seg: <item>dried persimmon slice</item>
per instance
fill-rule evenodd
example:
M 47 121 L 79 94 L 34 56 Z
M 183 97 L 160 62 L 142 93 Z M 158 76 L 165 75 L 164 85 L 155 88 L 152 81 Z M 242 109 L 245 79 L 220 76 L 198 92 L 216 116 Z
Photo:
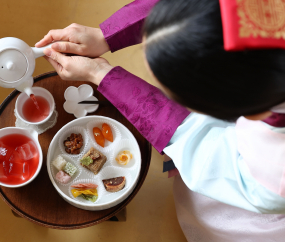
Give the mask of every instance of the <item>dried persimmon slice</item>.
M 106 146 L 105 145 L 105 139 L 101 131 L 98 127 L 94 127 L 93 130 L 93 134 L 94 138 L 98 145 L 100 145 L 102 147 Z
M 113 134 L 111 128 L 108 124 L 104 123 L 103 122 L 102 129 L 102 133 L 105 138 L 106 139 L 111 142 L 113 142 Z

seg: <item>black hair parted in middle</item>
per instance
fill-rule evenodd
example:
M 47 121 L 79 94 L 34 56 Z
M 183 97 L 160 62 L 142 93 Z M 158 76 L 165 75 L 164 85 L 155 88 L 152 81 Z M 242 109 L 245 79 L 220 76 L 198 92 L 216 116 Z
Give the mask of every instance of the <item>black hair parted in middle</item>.
M 241 116 L 256 114 L 266 111 L 285 100 L 285 51 L 280 49 L 255 50 L 232 52 L 225 51 L 223 47 L 223 34 L 219 2 L 218 0 L 160 0 L 151 12 L 146 21 L 144 29 L 146 58 L 151 69 L 158 80 L 172 92 L 172 97 L 180 103 L 190 108 L 221 119 L 234 121 Z

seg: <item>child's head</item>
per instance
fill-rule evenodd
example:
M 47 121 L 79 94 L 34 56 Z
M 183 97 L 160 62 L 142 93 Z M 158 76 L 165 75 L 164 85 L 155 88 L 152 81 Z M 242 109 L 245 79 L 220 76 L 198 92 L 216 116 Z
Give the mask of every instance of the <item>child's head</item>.
M 190 108 L 215 117 L 227 120 L 234 120 L 241 116 L 256 114 L 266 111 L 285 100 L 285 51 L 280 49 L 228 52 L 223 49 L 223 36 L 219 0 L 160 0 L 153 9 L 146 21 L 144 30 L 145 42 L 145 52 L 147 61 L 151 70 L 160 83 L 171 91 L 171 96 L 180 103 Z

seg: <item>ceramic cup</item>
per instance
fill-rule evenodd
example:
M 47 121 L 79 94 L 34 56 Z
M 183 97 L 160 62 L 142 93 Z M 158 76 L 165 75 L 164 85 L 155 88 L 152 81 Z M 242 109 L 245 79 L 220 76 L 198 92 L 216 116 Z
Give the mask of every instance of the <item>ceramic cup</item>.
M 49 104 L 50 110 L 49 114 L 44 120 L 37 122 L 30 122 L 26 120 L 23 114 L 23 105 L 26 101 L 26 100 L 30 98 L 26 93 L 21 93 L 18 97 L 16 101 L 15 110 L 17 115 L 23 122 L 34 125 L 37 125 L 45 123 L 51 116 L 52 115 L 55 108 L 55 104 L 54 99 L 51 93 L 47 90 L 43 88 L 39 87 L 32 87 L 32 91 L 35 96 L 40 96 L 46 99 Z
M 31 181 L 35 179 L 35 178 L 39 173 L 41 169 L 43 160 L 42 150 L 38 140 L 38 134 L 35 130 L 31 129 L 15 127 L 8 127 L 6 128 L 0 129 L 0 137 L 1 137 L 12 134 L 19 134 L 24 135 L 32 139 L 36 145 L 37 148 L 39 152 L 39 161 L 37 169 L 33 176 L 27 181 L 26 182 L 14 185 L 11 185 L 0 182 L 0 185 L 3 186 L 11 188 L 15 188 L 24 186 L 31 182 Z

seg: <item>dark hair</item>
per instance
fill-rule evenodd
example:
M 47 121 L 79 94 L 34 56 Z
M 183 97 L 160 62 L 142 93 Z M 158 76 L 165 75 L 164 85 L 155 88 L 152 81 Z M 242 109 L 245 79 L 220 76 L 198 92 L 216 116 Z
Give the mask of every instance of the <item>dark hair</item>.
M 173 99 L 190 108 L 224 120 L 235 120 L 241 116 L 255 114 L 266 111 L 285 100 L 285 51 L 278 49 L 256 50 L 232 52 L 225 51 L 223 47 L 223 36 L 219 0 L 161 0 L 155 6 L 148 17 L 144 27 L 144 34 L 146 38 L 146 57 L 150 67 L 157 79 L 172 92 Z

